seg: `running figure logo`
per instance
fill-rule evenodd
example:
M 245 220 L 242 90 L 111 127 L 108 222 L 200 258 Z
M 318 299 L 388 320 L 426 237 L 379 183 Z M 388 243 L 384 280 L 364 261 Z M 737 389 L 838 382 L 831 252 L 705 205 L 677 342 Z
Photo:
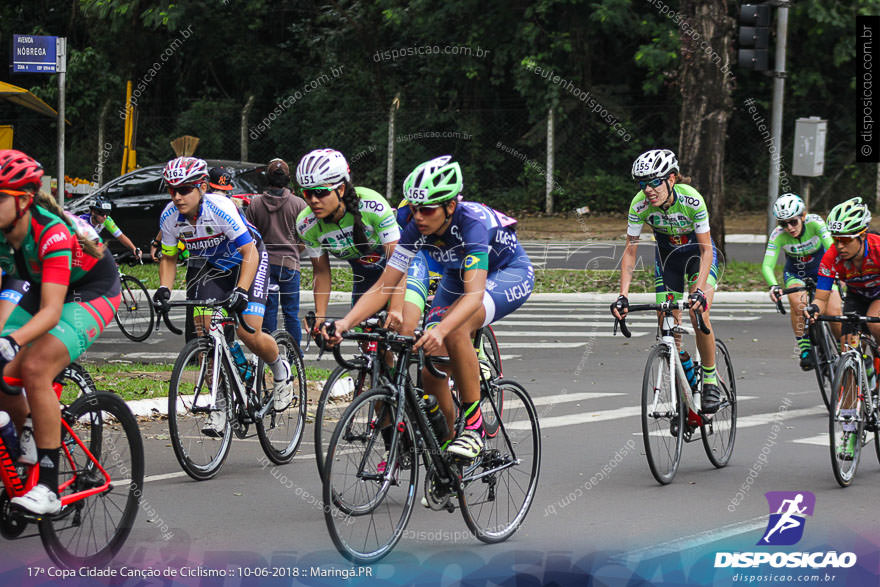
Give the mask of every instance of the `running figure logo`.
M 765 496 L 768 502 L 770 514 L 767 528 L 758 545 L 790 546 L 795 544 L 802 538 L 805 524 L 805 516 L 812 516 L 815 505 L 815 495 L 808 491 L 796 491 L 794 492 L 767 492 Z

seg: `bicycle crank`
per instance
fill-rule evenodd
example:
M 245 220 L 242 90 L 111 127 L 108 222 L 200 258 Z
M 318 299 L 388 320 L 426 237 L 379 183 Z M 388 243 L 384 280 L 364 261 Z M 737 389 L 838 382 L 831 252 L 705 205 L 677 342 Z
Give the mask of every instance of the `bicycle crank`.
M 435 511 L 445 510 L 451 513 L 456 509 L 451 500 L 449 489 L 436 482 L 436 475 L 432 472 L 428 472 L 425 478 L 425 497 L 428 507 Z

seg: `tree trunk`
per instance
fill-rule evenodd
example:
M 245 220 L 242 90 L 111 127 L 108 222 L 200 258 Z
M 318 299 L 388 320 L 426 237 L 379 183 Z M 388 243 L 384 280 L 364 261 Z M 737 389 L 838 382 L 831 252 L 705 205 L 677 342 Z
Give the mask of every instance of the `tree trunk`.
M 731 90 L 734 77 L 732 73 L 734 19 L 728 15 L 728 0 L 681 0 L 680 11 L 691 27 L 682 27 L 680 32 L 681 52 L 680 87 L 682 99 L 678 153 L 682 174 L 691 177 L 693 186 L 704 196 L 708 208 L 712 238 L 719 250 L 719 261 L 724 261 L 724 187 L 723 176 L 727 128 L 732 108 Z

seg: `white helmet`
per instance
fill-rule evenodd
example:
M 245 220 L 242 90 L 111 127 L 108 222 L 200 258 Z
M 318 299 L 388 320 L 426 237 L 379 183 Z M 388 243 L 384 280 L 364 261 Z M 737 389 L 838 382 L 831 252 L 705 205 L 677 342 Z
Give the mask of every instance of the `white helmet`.
M 777 219 L 782 220 L 786 220 L 800 215 L 805 210 L 805 204 L 801 197 L 792 193 L 786 193 L 778 197 L 773 206 L 773 212 Z
M 678 172 L 678 162 L 676 156 L 671 150 L 665 149 L 654 149 L 641 154 L 634 162 L 632 168 L 632 177 L 636 180 L 648 180 L 658 178 L 664 178 L 673 172 Z
M 192 157 L 179 157 L 168 162 L 163 171 L 163 178 L 168 185 L 174 187 L 195 183 L 199 181 L 206 180 L 208 176 L 208 168 L 206 163 L 203 159 Z
M 301 188 L 310 188 L 320 186 L 324 184 L 336 184 L 344 180 L 350 181 L 349 166 L 344 156 L 338 151 L 331 149 L 319 149 L 309 153 L 302 158 L 296 168 L 296 179 Z

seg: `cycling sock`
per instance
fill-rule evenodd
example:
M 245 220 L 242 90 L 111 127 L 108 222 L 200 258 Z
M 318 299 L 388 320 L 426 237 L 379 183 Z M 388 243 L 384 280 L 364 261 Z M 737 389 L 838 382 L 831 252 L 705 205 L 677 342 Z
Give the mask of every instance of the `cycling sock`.
M 37 451 L 39 467 L 39 483 L 45 485 L 55 493 L 58 494 L 58 468 L 60 448 L 48 449 L 38 448 Z
M 285 361 L 280 353 L 279 354 L 274 362 L 268 363 L 273 372 L 273 377 L 275 381 L 287 381 L 290 377 L 290 369 L 289 364 Z
M 846 409 L 844 408 L 839 410 L 842 417 L 848 417 L 852 419 L 849 421 L 844 421 L 842 424 L 842 430 L 848 432 L 856 432 L 856 424 L 854 421 L 857 411 L 855 408 Z
M 479 402 L 475 402 L 463 405 L 465 421 L 465 430 L 479 430 L 482 436 L 482 416 Z
M 381 434 L 383 439 L 384 446 L 386 451 L 390 450 L 393 434 L 393 429 L 391 426 L 387 426 L 381 430 Z
M 707 367 L 706 365 L 702 365 L 703 381 L 704 384 L 708 383 L 713 384 L 717 383 L 716 369 L 714 365 Z
M 796 338 L 800 353 L 809 352 L 811 348 L 811 343 L 808 335 L 804 335 Z

